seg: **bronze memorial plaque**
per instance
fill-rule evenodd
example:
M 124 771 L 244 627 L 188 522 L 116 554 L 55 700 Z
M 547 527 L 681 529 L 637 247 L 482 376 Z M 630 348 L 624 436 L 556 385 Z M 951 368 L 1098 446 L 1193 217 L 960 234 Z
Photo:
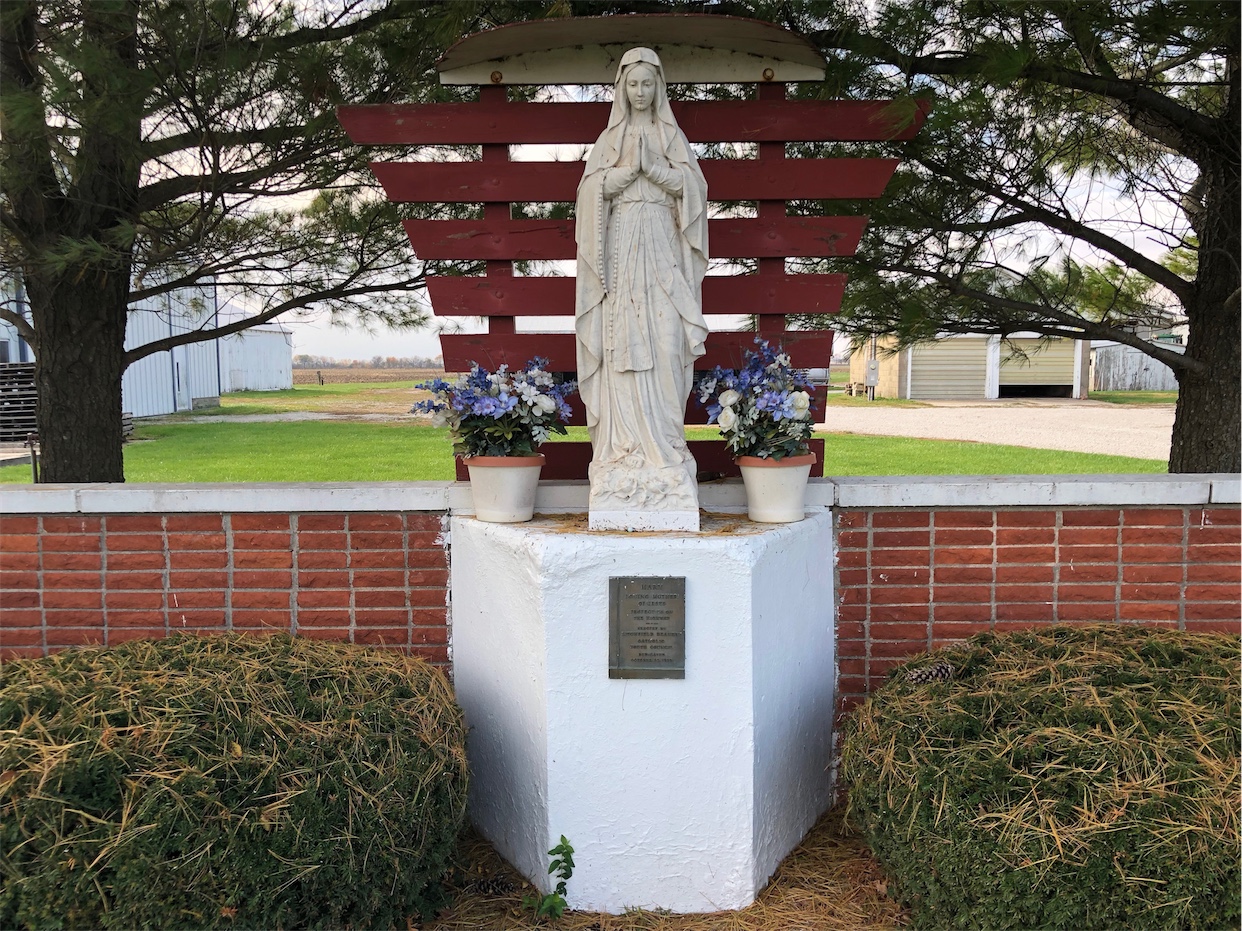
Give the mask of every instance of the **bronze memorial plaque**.
M 609 603 L 610 609 L 609 677 L 616 679 L 643 678 L 685 678 L 685 577 L 612 577 L 610 581 Z

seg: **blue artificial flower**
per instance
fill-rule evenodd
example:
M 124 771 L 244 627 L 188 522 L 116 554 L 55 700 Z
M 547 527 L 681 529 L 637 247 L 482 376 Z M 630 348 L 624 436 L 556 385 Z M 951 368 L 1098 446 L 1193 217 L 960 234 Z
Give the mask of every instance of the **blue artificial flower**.
M 804 452 L 815 425 L 794 407 L 794 393 L 811 388 L 805 373 L 792 369 L 789 358 L 779 346 L 774 347 L 758 336 L 754 349 L 746 351 L 743 366 L 737 370 L 714 369 L 701 380 L 698 387 L 699 401 L 707 410 L 709 423 L 717 423 L 735 455 L 752 455 L 764 458 L 779 458 Z M 738 392 L 736 398 L 730 396 L 727 408 L 720 400 L 726 391 Z M 722 414 L 728 422 L 722 423 Z
M 536 356 L 522 369 L 510 371 L 507 365 L 501 365 L 493 373 L 472 362 L 470 371 L 451 382 L 438 377 L 417 386 L 433 393 L 432 398 L 415 403 L 411 412 L 439 414 L 452 431 L 455 451 L 458 455 L 529 455 L 553 432 L 565 434 L 564 422 L 572 415 L 565 398 L 576 390 L 576 382 L 570 381 L 558 384 L 554 375 L 546 371 L 547 360 Z

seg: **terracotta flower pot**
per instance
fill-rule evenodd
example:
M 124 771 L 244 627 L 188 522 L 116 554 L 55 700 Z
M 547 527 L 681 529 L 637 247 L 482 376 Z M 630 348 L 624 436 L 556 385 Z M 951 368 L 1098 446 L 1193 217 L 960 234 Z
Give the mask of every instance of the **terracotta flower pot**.
M 476 518 L 482 521 L 507 523 L 528 521 L 532 519 L 540 472 L 546 458 L 541 453 L 533 456 L 498 457 L 488 456 L 472 456 L 464 459 L 470 478 Z
M 810 470 L 816 459 L 814 453 L 777 460 L 746 456 L 737 457 L 736 461 L 740 468 L 746 490 L 749 516 L 752 521 L 770 523 L 798 522 L 804 518 L 805 492 Z

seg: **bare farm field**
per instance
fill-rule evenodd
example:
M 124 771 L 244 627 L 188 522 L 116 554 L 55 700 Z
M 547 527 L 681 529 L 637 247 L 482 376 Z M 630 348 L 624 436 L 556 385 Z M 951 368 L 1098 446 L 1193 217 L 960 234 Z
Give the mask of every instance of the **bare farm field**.
M 327 385 L 336 384 L 378 383 L 409 381 L 419 381 L 445 374 L 441 370 L 433 369 L 398 368 L 326 368 L 320 369 L 294 368 L 293 373 L 293 385 L 319 385 L 321 375 L 323 384 Z
M 429 393 L 414 386 L 444 373 L 432 370 L 388 370 L 402 373 L 404 378 L 380 381 L 370 377 L 331 382 L 325 369 L 325 383 L 321 386 L 317 380 L 299 383 L 296 378 L 292 389 L 276 391 L 242 391 L 223 395 L 220 408 L 208 408 L 188 414 L 169 415 L 152 421 L 179 422 L 188 418 L 198 422 L 209 422 L 222 419 L 332 420 L 337 419 L 370 421 L 410 420 L 410 407 L 416 401 L 429 397 Z M 340 374 L 364 373 L 371 377 L 375 370 L 334 370 Z

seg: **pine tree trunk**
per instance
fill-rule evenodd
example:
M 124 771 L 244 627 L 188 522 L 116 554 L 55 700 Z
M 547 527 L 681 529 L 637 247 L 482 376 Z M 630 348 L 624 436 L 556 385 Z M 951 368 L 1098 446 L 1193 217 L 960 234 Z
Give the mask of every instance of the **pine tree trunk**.
M 1198 223 L 1200 236 L 1199 263 L 1194 294 L 1186 309 L 1191 328 L 1184 357 L 1204 363 L 1205 375 L 1181 371 L 1169 466 L 1169 472 L 1237 473 L 1242 468 L 1242 335 L 1238 301 L 1240 232 L 1242 221 L 1242 193 L 1236 161 L 1230 166 L 1228 154 L 1204 170 L 1205 189 L 1203 219 Z
M 1195 316 L 1185 355 L 1209 365 L 1209 375 L 1201 378 L 1192 373 L 1182 373 L 1179 378 L 1179 389 L 1169 467 L 1171 473 L 1199 472 L 1236 473 L 1242 468 L 1242 435 L 1239 412 L 1242 408 L 1242 393 L 1237 375 L 1240 368 L 1239 351 L 1239 317 L 1236 304 L 1232 310 L 1222 303 L 1214 312 L 1201 311 Z
M 0 43 L 0 58 L 9 93 L 19 100 L 6 110 L 5 193 L 29 246 L 23 259 L 23 272 L 37 343 L 35 348 L 36 413 L 44 482 L 123 482 L 121 383 L 134 225 L 139 215 L 138 193 L 142 163 L 142 121 L 147 82 L 139 66 L 138 25 L 139 3 L 81 3 L 82 44 L 92 50 L 78 88 L 82 98 L 73 171 L 68 179 L 57 176 L 44 122 L 44 77 L 35 66 L 41 50 L 38 21 L 39 4 L 12 5 L 15 14 L 6 20 L 6 43 Z
M 127 262 L 124 268 L 93 269 L 76 280 L 66 276 L 52 280 L 28 274 L 26 282 L 34 324 L 39 335 L 35 374 L 38 399 L 37 418 L 41 458 L 41 479 L 46 482 L 123 482 L 121 395 L 129 269 Z

